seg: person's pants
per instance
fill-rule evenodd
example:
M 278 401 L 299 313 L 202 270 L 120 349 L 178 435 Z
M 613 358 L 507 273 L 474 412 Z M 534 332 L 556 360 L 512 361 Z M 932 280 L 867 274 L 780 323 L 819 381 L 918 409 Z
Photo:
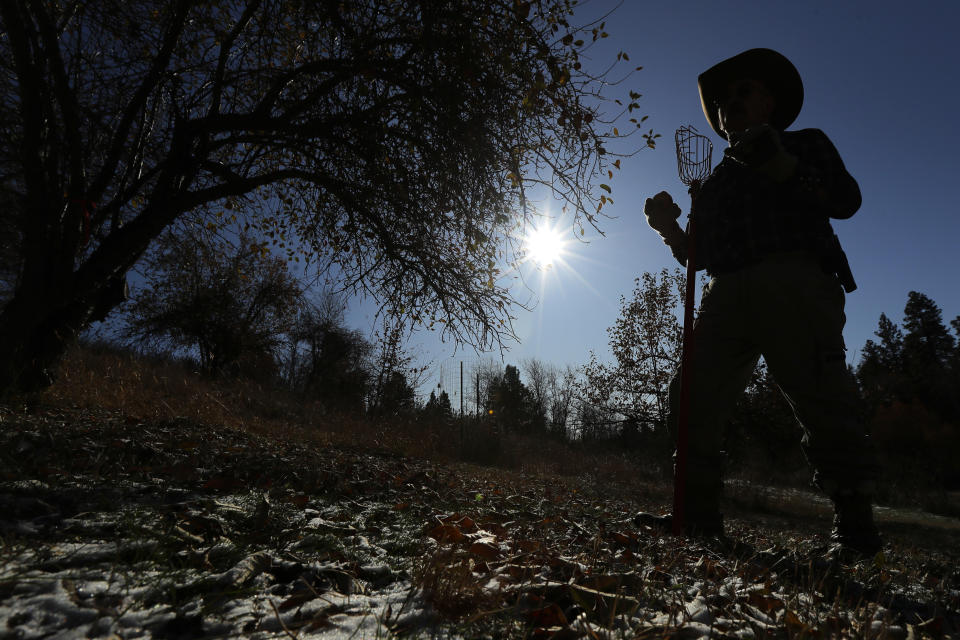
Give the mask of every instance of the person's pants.
M 852 493 L 872 495 L 876 478 L 876 458 L 860 417 L 860 395 L 855 379 L 847 366 L 843 338 L 845 295 L 836 277 L 822 271 L 815 257 L 800 252 L 772 255 L 759 264 L 712 278 L 704 290 L 699 314 L 695 322 L 688 430 L 686 509 L 690 519 L 712 519 L 718 508 L 723 430 L 761 355 L 803 428 L 802 448 L 814 472 L 814 482 L 830 497 Z M 677 371 L 670 388 L 672 425 L 675 430 L 681 374 Z

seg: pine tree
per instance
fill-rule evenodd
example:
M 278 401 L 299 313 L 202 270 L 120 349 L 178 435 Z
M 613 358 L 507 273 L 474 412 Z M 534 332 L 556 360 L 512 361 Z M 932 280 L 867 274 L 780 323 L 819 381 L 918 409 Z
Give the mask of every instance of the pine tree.
M 439 396 L 435 391 L 431 391 L 430 396 L 423 409 L 424 417 L 431 421 L 447 421 L 453 417 L 452 407 L 450 401 L 449 396 L 445 390 L 440 390 Z
M 932 299 L 922 293 L 910 291 L 904 314 L 903 362 L 912 395 L 939 414 L 949 414 L 956 403 L 954 398 L 956 390 L 951 388 L 949 366 L 955 347 L 955 340 L 943 322 L 941 310 Z
M 904 369 L 904 338 L 901 329 L 885 315 L 881 312 L 878 329 L 874 334 L 880 339 L 879 344 L 869 339 L 863 349 L 863 355 L 856 372 L 860 384 L 866 401 L 873 407 L 882 404 L 888 404 L 897 399 L 903 400 L 907 391 L 906 376 Z
M 507 364 L 503 376 L 491 384 L 488 401 L 488 413 L 505 430 L 524 432 L 530 432 L 534 424 L 532 402 L 530 393 L 520 379 L 518 367 Z

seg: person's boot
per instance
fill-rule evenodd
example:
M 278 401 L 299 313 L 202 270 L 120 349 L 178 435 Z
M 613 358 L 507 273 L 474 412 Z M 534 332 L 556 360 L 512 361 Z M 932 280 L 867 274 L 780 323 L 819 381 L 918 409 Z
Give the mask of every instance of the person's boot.
M 684 522 L 683 533 L 689 537 L 710 538 L 724 538 L 723 519 L 721 514 L 717 513 L 708 517 L 687 517 Z M 639 512 L 633 518 L 633 523 L 637 526 L 648 527 L 659 533 L 672 533 L 673 527 L 673 518 L 671 514 L 660 515 L 644 512 Z
M 842 494 L 833 498 L 835 515 L 833 522 L 833 528 L 830 538 L 832 551 L 846 556 L 858 556 L 862 559 L 873 557 L 882 550 L 883 544 L 874 522 L 871 497 L 861 494 Z
M 692 475 L 688 479 L 684 504 L 683 534 L 688 537 L 705 538 L 724 538 L 723 517 L 719 509 L 720 495 L 720 486 L 718 478 Z M 659 515 L 642 512 L 634 516 L 633 521 L 635 525 L 648 527 L 659 533 L 673 533 L 673 514 Z
M 720 469 L 722 464 L 720 459 L 708 458 L 702 455 L 691 455 L 688 462 L 684 499 L 684 513 L 683 534 L 690 537 L 707 538 L 723 538 L 723 518 L 719 508 L 722 486 Z M 644 526 L 660 533 L 673 533 L 673 515 L 659 515 L 642 512 L 634 515 L 633 522 L 636 526 Z

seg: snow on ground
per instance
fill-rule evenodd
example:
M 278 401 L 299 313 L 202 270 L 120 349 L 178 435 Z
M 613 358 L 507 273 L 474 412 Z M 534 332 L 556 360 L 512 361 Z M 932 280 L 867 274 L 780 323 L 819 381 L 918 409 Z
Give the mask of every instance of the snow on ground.
M 892 541 L 890 558 L 857 563 L 856 567 L 814 566 L 815 535 L 796 535 L 797 518 L 758 528 L 732 517 L 727 525 L 735 540 L 714 546 L 637 529 L 629 516 L 640 504 L 612 493 L 617 489 L 602 476 L 578 476 L 570 487 L 552 478 L 485 476 L 383 453 L 303 446 L 180 421 L 143 423 L 130 417 L 80 411 L 10 417 L 0 412 L 0 640 L 52 638 L 313 638 L 336 639 L 492 637 L 624 638 L 656 636 L 746 638 L 835 632 L 874 638 L 945 636 L 960 629 L 960 573 L 956 568 L 956 527 L 924 525 L 921 550 L 905 536 Z
M 322 562 L 296 559 L 295 548 L 285 554 L 264 550 L 243 557 L 220 572 L 207 570 L 238 554 L 236 546 L 225 538 L 192 550 L 188 545 L 173 553 L 157 533 L 163 520 L 121 509 L 118 513 L 88 512 L 55 522 L 61 538 L 80 531 L 86 540 L 31 544 L 24 538 L 5 546 L 0 570 L 0 638 L 176 638 L 210 636 L 278 637 L 296 628 L 304 638 L 384 638 L 392 628 L 428 625 L 434 616 L 406 575 L 381 562 Z M 51 513 L 28 520 L 10 520 L 8 510 L 0 516 L 0 529 L 5 535 L 49 532 Z M 308 548 L 323 539 L 323 518 L 316 517 L 305 523 L 300 548 Z M 387 551 L 364 539 L 340 539 L 346 546 L 354 545 L 371 559 L 387 556 Z M 132 535 L 117 542 L 116 535 L 121 525 Z M 18 502 L 8 494 L 0 493 L 0 505 Z M 132 526 L 130 516 L 139 518 L 139 526 Z M 217 514 L 208 512 L 207 518 L 214 522 Z M 19 509 L 29 506 L 20 498 Z

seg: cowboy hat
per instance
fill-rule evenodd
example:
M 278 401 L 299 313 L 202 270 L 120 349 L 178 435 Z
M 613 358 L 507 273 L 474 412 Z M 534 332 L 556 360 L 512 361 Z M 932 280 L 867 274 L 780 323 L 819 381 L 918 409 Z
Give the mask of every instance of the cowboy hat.
M 768 89 L 775 99 L 775 107 L 769 124 L 782 132 L 798 117 L 803 101 L 803 84 L 798 71 L 788 59 L 778 52 L 763 48 L 754 48 L 722 61 L 698 76 L 698 85 L 703 111 L 711 127 L 722 137 L 726 137 L 720 127 L 717 105 L 725 97 L 729 85 L 733 82 L 749 78 L 759 81 Z

